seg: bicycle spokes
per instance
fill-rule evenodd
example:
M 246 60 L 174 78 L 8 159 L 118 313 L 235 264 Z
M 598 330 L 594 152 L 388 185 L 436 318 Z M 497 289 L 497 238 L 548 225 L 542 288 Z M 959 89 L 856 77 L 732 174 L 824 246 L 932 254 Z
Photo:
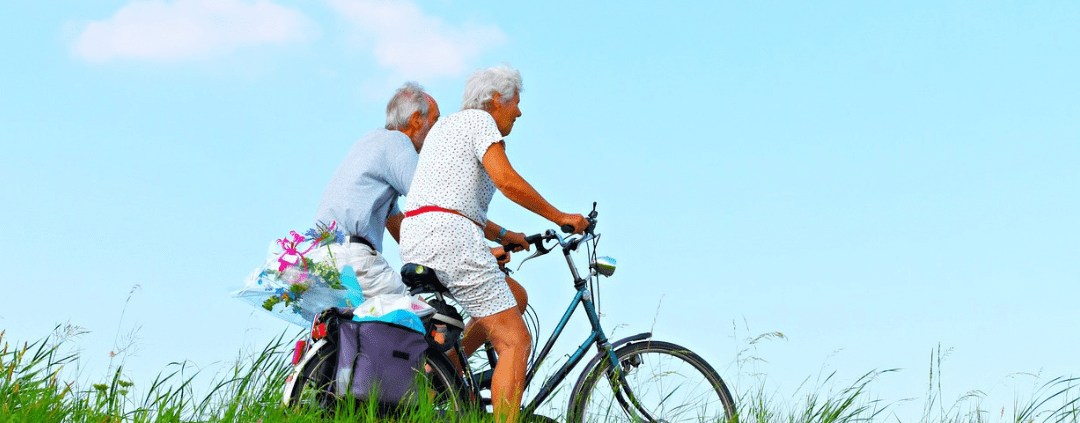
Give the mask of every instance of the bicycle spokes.
M 627 383 L 626 376 L 635 370 L 641 364 L 641 360 L 640 356 L 634 355 L 620 361 L 620 365 L 607 371 L 608 382 L 612 388 L 615 398 L 627 416 L 632 418 L 636 421 L 642 421 L 651 422 L 656 421 L 644 407 L 634 394 L 632 387 Z

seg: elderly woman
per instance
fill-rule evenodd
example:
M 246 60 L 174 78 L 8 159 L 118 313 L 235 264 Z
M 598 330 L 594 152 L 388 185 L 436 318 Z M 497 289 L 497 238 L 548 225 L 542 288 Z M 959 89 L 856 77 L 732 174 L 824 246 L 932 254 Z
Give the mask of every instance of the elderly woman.
M 420 156 L 407 198 L 405 218 L 402 222 L 400 250 L 403 262 L 418 263 L 434 269 L 438 278 L 446 285 L 457 302 L 472 316 L 463 341 L 467 353 L 472 353 L 484 338 L 491 340 L 500 358 L 494 372 L 491 392 L 495 414 L 500 421 L 517 421 L 531 340 L 521 315 L 525 299 L 524 290 L 502 272 L 485 239 L 504 245 L 513 243 L 529 249 L 522 233 L 507 230 L 487 219 L 487 209 L 496 188 L 512 201 L 558 225 L 572 225 L 579 234 L 588 224 L 583 215 L 565 213 L 554 207 L 514 170 L 505 154 L 505 139 L 521 113 L 518 107 L 522 85 L 520 72 L 508 66 L 497 66 L 473 72 L 467 79 L 461 111 L 443 117 L 431 128 Z

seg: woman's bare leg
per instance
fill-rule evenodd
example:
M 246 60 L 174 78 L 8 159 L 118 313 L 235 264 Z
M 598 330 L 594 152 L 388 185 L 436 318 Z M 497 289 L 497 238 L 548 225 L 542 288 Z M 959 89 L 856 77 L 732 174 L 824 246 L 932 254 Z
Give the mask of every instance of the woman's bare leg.
M 477 350 L 482 343 L 488 339 L 486 332 L 474 330 L 474 323 L 476 319 L 470 319 L 465 328 L 462 343 L 463 349 L 467 357 Z M 527 309 L 528 301 L 528 296 L 523 286 L 507 275 L 506 280 L 517 303 L 517 308 L 520 314 L 524 314 Z M 459 371 L 461 370 L 456 358 L 452 356 L 452 360 L 459 366 Z
M 531 340 L 523 319 L 517 309 L 511 308 L 495 314 L 475 319 L 475 330 L 485 332 L 499 355 L 499 359 L 494 371 L 491 389 L 494 414 L 497 422 L 516 422 L 520 409 L 528 356 L 531 349 Z

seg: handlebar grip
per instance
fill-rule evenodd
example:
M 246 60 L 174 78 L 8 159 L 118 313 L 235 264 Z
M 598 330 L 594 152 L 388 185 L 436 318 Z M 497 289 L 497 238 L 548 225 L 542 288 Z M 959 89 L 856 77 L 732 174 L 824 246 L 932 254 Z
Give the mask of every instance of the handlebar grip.
M 572 225 L 566 224 L 567 225 L 563 225 L 559 228 L 565 233 L 571 233 L 574 231 L 574 227 Z
M 525 241 L 530 244 L 542 247 L 543 243 L 543 234 L 536 234 L 525 237 Z M 502 247 L 507 251 L 524 250 L 524 246 L 514 243 L 510 243 Z

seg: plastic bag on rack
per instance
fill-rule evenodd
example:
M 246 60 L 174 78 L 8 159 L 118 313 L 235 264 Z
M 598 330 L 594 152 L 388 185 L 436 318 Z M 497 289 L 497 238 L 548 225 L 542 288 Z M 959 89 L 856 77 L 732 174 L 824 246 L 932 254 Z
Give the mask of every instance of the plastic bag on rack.
M 299 266 L 287 266 L 280 270 L 279 261 L 280 253 L 271 249 L 270 257 L 263 266 L 257 269 L 246 279 L 244 287 L 233 292 L 232 296 L 242 300 L 268 313 L 273 316 L 303 327 L 308 326 L 315 315 L 330 307 L 340 307 L 355 306 L 363 296 L 359 289 L 354 276 L 351 284 L 347 277 L 343 278 L 341 288 L 334 288 L 317 273 Z
M 424 333 L 424 327 L 420 318 L 434 313 L 435 309 L 423 302 L 418 296 L 414 297 L 395 295 L 379 295 L 370 298 L 354 309 L 353 321 L 362 321 L 377 320 L 396 324 L 410 328 L 420 333 Z

